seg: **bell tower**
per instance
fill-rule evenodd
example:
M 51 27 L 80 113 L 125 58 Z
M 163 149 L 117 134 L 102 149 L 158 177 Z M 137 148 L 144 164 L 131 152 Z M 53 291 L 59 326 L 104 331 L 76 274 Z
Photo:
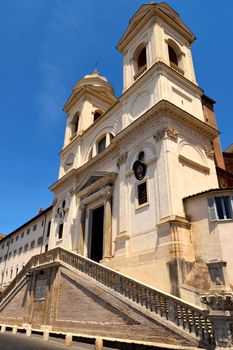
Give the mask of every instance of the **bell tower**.
M 123 92 L 125 92 L 133 86 L 139 80 L 143 83 L 147 80 L 152 79 L 156 82 L 154 99 L 155 103 L 164 99 L 168 100 L 174 104 L 200 119 L 204 121 L 201 98 L 203 91 L 197 85 L 193 63 L 192 59 L 191 46 L 195 39 L 194 35 L 182 21 L 178 13 L 165 3 L 154 3 L 143 5 L 130 20 L 128 27 L 117 46 L 118 50 L 123 54 Z
M 74 85 L 72 92 L 65 105 L 64 110 L 67 114 L 67 120 L 63 148 L 60 154 L 61 161 L 59 175 L 59 179 L 69 171 L 74 168 L 78 168 L 83 163 L 81 150 L 82 146 L 82 136 L 90 126 L 97 122 L 102 116 L 116 101 L 112 85 L 108 82 L 106 78 L 101 76 L 97 70 L 95 70 L 90 74 L 85 76 Z

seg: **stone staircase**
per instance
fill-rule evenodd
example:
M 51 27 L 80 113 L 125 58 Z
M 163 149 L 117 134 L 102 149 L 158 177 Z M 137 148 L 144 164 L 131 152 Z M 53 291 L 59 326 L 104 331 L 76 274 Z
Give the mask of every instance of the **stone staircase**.
M 187 333 L 197 340 L 202 347 L 211 348 L 215 346 L 215 337 L 212 323 L 208 316 L 208 311 L 186 302 L 176 297 L 151 287 L 113 270 L 75 253 L 69 251 L 62 248 L 56 248 L 45 253 L 32 257 L 24 268 L 12 282 L 3 292 L 0 297 L 0 307 L 6 303 L 10 296 L 14 294 L 20 284 L 27 279 L 27 275 L 33 269 L 55 263 L 59 263 L 66 267 L 85 275 L 90 279 L 96 282 L 123 298 L 127 298 L 131 303 L 150 314 L 160 318 L 162 322 L 169 324 L 173 324 L 173 329 L 177 329 L 177 332 Z

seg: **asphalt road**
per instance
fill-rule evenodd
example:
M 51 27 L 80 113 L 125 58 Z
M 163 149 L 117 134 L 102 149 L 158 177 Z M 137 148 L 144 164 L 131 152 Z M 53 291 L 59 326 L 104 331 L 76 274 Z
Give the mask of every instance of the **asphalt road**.
M 69 347 L 63 345 L 64 341 L 65 340 L 49 338 L 51 339 L 47 342 L 44 342 L 42 336 L 36 337 L 37 336 L 28 337 L 24 335 L 19 334 L 15 335 L 8 333 L 0 333 L 0 350 L 65 350 L 63 349 L 70 350 L 90 350 L 94 349 L 94 345 L 83 344 L 77 345 L 77 343 Z

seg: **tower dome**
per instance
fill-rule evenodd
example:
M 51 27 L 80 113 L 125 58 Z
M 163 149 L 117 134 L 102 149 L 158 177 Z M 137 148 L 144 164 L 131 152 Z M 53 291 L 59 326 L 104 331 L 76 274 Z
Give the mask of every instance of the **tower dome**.
M 98 70 L 96 69 L 90 74 L 86 75 L 75 84 L 73 88 L 73 91 L 79 91 L 84 87 L 88 86 L 93 88 L 107 95 L 109 95 L 109 94 L 114 96 L 114 91 L 112 86 L 105 77 L 101 76 Z
M 99 99 L 104 99 L 108 105 L 109 107 L 117 101 L 116 97 L 115 97 L 113 88 L 106 78 L 100 75 L 97 69 L 96 69 L 90 74 L 86 75 L 77 82 L 73 87 L 72 92 L 67 101 L 64 107 L 64 111 L 67 112 L 69 111 L 70 107 L 72 107 L 74 103 L 76 103 L 80 96 L 86 93 L 91 93 L 98 94 Z

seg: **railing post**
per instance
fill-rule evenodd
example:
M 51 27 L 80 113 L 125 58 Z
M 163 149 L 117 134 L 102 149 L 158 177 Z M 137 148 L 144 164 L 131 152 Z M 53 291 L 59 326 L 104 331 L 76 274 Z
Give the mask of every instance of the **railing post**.
M 95 344 L 95 350 L 103 350 L 103 339 L 98 337 L 97 339 L 96 337 Z
M 209 293 L 201 297 L 201 301 L 209 307 L 209 316 L 208 318 L 212 321 L 214 338 L 216 346 L 216 349 L 220 349 L 224 348 L 233 349 L 233 336 L 232 332 L 233 326 L 233 293 L 224 291 L 220 292 L 214 290 L 213 293 Z

